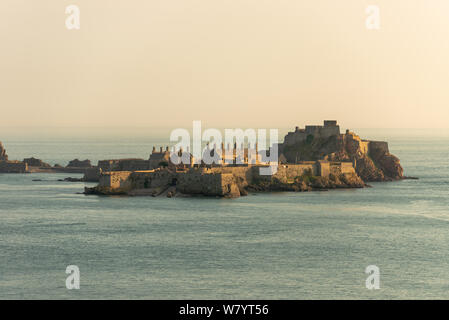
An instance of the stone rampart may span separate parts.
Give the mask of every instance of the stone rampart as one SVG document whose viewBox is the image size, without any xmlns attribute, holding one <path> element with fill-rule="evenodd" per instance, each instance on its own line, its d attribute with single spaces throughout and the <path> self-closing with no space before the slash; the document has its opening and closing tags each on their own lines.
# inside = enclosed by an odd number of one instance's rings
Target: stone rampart
<svg viewBox="0 0 449 320">
<path fill-rule="evenodd" d="M 29 169 L 27 164 L 23 162 L 19 161 L 0 161 L 0 173 L 25 173 L 29 172 Z"/>
<path fill-rule="evenodd" d="M 380 141 L 369 141 L 369 146 L 368 144 L 369 152 L 370 153 L 389 153 L 389 151 L 388 142 Z"/>
<path fill-rule="evenodd" d="M 139 159 L 114 159 L 112 160 L 102 160 L 98 161 L 98 167 L 104 171 L 128 171 L 149 170 L 150 168 L 150 164 L 149 160 Z"/>
<path fill-rule="evenodd" d="M 109 172 L 103 172 L 100 177 L 99 182 L 99 186 L 102 187 L 113 189 L 127 189 L 131 187 L 131 181 L 129 180 L 128 179 L 132 172 L 128 171 L 113 171 Z"/>
<path fill-rule="evenodd" d="M 277 172 L 272 175 L 260 175 L 261 165 L 240 166 L 208 167 L 192 168 L 181 171 L 162 169 L 129 172 L 131 171 L 119 171 L 105 172 L 101 173 L 99 187 L 109 190 L 141 190 L 145 189 L 149 190 L 151 194 L 158 194 L 172 187 L 178 192 L 186 194 L 199 194 L 211 196 L 217 196 L 232 197 L 240 195 L 240 191 L 251 185 L 256 185 L 262 182 L 267 183 L 281 183 L 288 184 L 292 183 L 299 177 L 304 175 L 321 176 L 329 176 L 330 173 L 337 175 L 355 172 L 351 162 L 346 163 L 322 161 L 307 161 L 297 164 L 278 165 Z"/>
</svg>

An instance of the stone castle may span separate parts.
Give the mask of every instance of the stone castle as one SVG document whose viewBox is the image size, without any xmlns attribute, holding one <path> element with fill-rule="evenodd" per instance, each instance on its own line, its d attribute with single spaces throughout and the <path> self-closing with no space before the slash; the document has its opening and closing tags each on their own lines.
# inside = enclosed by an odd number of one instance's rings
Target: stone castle
<svg viewBox="0 0 449 320">
<path fill-rule="evenodd" d="M 333 120 L 325 120 L 323 126 L 316 125 L 310 126 L 311 125 L 305 126 L 305 129 L 301 129 L 298 127 L 296 127 L 294 132 L 290 132 L 285 136 L 284 141 L 284 145 L 293 145 L 299 142 L 303 142 L 307 140 L 307 137 L 312 136 L 315 138 L 328 138 L 335 135 L 340 135 L 340 128 L 338 124 L 337 126 L 337 121 Z"/>
<path fill-rule="evenodd" d="M 98 161 L 98 166 L 92 166 L 89 160 L 81 161 L 77 159 L 71 161 L 67 167 L 51 166 L 38 159 L 28 158 L 21 161 L 13 161 L 9 160 L 4 147 L 0 142 L 0 173 L 53 172 L 63 172 L 84 173 L 83 181 L 98 182 L 98 186 L 94 188 L 87 188 L 85 193 L 143 195 L 162 195 L 199 194 L 211 196 L 237 197 L 251 191 L 283 191 L 287 190 L 304 191 L 318 189 L 364 187 L 366 182 L 403 179 L 403 171 L 398 158 L 389 153 L 388 142 L 364 140 L 349 130 L 342 134 L 336 120 L 327 120 L 321 125 L 305 126 L 304 130 L 297 127 L 286 135 L 283 142 L 278 143 L 278 161 L 274 164 L 262 156 L 274 152 L 272 148 L 259 154 L 257 144 L 245 147 L 234 143 L 233 146 L 221 144 L 221 151 L 214 146 L 203 151 L 216 159 L 215 164 L 206 164 L 201 161 L 196 161 L 188 149 L 184 154 L 182 150 L 177 151 L 179 156 L 188 154 L 187 163 L 175 164 L 171 161 L 169 147 L 154 147 L 148 159 L 133 158 L 105 160 Z M 274 170 L 272 175 L 260 175 L 260 169 Z"/>
<path fill-rule="evenodd" d="M 170 160 L 170 152 L 168 147 L 158 149 L 154 148 L 148 160 L 138 159 L 107 160 L 98 162 L 99 184 L 95 191 L 104 194 L 121 193 L 135 195 L 157 195 L 166 193 L 172 195 L 177 193 L 235 197 L 244 194 L 249 190 L 299 190 L 304 191 L 312 189 L 327 188 L 363 187 L 365 184 L 361 177 L 367 177 L 367 181 L 387 180 L 397 171 L 397 178 L 402 176 L 402 168 L 383 171 L 377 168 L 383 165 L 380 160 L 397 158 L 389 154 L 388 143 L 364 140 L 348 130 L 344 134 L 340 134 L 340 128 L 336 120 L 326 120 L 323 125 L 306 126 L 303 130 L 296 126 L 295 131 L 289 132 L 278 146 L 279 152 L 279 159 L 276 173 L 265 177 L 258 172 L 261 167 L 271 167 L 272 163 L 263 162 L 260 156 L 251 158 L 252 150 L 258 151 L 257 145 L 253 148 L 234 145 L 230 152 L 223 153 L 220 164 L 208 165 L 201 163 L 196 165 L 191 154 L 191 164 L 174 165 Z M 379 162 L 369 167 L 368 159 L 375 154 L 379 155 Z M 214 153 L 215 147 L 207 151 Z M 356 169 L 360 161 L 360 172 Z M 235 161 L 240 156 L 240 162 Z M 371 180 L 368 173 L 373 175 Z M 226 155 L 231 159 L 225 159 Z"/>
</svg>

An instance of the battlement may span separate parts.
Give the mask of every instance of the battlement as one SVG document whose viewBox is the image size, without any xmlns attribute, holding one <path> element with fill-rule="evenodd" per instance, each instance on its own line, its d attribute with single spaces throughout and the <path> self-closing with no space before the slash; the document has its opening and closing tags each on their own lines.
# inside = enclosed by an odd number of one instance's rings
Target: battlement
<svg viewBox="0 0 449 320">
<path fill-rule="evenodd" d="M 324 126 L 326 127 L 333 126 L 337 126 L 337 121 L 335 120 L 324 120 Z"/>
<path fill-rule="evenodd" d="M 321 161 L 305 161 L 295 164 L 291 164 L 279 165 L 276 172 L 272 175 L 260 175 L 260 168 L 268 165 L 231 166 L 209 167 L 193 167 L 187 170 L 180 171 L 174 170 L 164 169 L 137 171 L 132 172 L 128 171 L 122 171 L 104 172 L 101 174 L 99 187 L 113 190 L 166 189 L 174 185 L 181 193 L 194 194 L 217 195 L 221 196 L 229 192 L 234 193 L 238 193 L 235 189 L 236 184 L 243 188 L 261 181 L 279 181 L 287 184 L 304 175 L 308 175 L 327 178 L 331 174 L 336 176 L 345 175 L 354 175 L 355 171 L 351 162 L 332 162 L 320 160 Z"/>
<path fill-rule="evenodd" d="M 335 135 L 340 135 L 340 128 L 336 120 L 324 120 L 323 125 L 306 125 L 304 129 L 300 129 L 297 125 L 294 132 L 290 132 L 285 136 L 284 141 L 284 145 L 293 145 L 305 141 L 310 136 L 314 138 L 323 138 L 325 139 Z"/>
<path fill-rule="evenodd" d="M 98 168 L 104 171 L 127 171 L 146 170 L 150 169 L 150 164 L 148 160 L 141 159 L 135 158 L 130 158 L 128 159 L 122 159 L 102 160 L 98 161 Z"/>
</svg>

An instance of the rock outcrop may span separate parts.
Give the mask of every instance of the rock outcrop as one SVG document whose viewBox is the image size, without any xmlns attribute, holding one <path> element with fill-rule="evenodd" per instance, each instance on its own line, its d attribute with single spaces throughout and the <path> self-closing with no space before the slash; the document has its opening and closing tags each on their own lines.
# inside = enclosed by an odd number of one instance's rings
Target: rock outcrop
<svg viewBox="0 0 449 320">
<path fill-rule="evenodd" d="M 296 128 L 295 132 L 289 132 L 279 146 L 279 160 L 276 168 L 272 163 L 262 162 L 253 164 L 247 163 L 243 165 L 237 163 L 226 165 L 208 166 L 204 165 L 187 167 L 161 166 L 151 170 L 147 160 L 135 159 L 107 160 L 99 162 L 99 171 L 92 171 L 94 179 L 98 177 L 99 185 L 93 188 L 86 188 L 85 193 L 108 195 L 120 194 L 134 196 L 163 196 L 172 197 L 184 195 L 199 195 L 232 198 L 246 195 L 250 192 L 275 191 L 293 191 L 298 192 L 347 188 L 363 188 L 368 186 L 365 182 L 376 181 L 387 181 L 404 179 L 403 172 L 399 159 L 390 153 L 387 142 L 364 140 L 348 130 L 342 135 L 336 121 L 326 120 L 323 126 L 307 126 L 303 129 Z M 162 148 L 158 154 L 153 149 L 153 154 L 164 155 Z M 267 175 L 267 171 L 272 173 Z"/>
<path fill-rule="evenodd" d="M 347 174 L 335 175 L 331 174 L 327 177 L 314 176 L 309 174 L 306 174 L 295 178 L 294 183 L 287 183 L 274 179 L 271 181 L 261 181 L 257 183 L 248 185 L 247 190 L 260 192 L 263 191 L 287 191 L 304 192 L 318 190 L 322 190 L 350 188 L 364 188 L 366 185 L 362 179 L 356 174 Z"/>
<path fill-rule="evenodd" d="M 100 173 L 99 186 L 85 189 L 85 194 L 148 196 L 165 196 L 169 197 L 190 195 L 191 196 L 199 195 L 216 197 L 233 198 L 246 195 L 250 192 L 291 191 L 296 192 L 345 188 L 362 188 L 366 186 L 364 182 L 357 174 L 353 168 L 340 163 L 330 166 L 328 162 L 317 162 L 323 166 L 327 164 L 328 175 L 323 176 L 318 173 L 318 168 L 315 162 L 310 163 L 282 165 L 278 166 L 277 171 L 272 175 L 260 175 L 260 166 L 240 166 L 205 168 L 194 168 L 179 171 L 168 168 L 161 168 L 156 170 L 140 171 L 113 171 Z"/>
<path fill-rule="evenodd" d="M 67 167 L 87 168 L 91 168 L 92 166 L 91 161 L 87 159 L 82 161 L 78 159 L 73 159 L 75 160 L 71 160 L 68 164 Z"/>
<path fill-rule="evenodd" d="M 0 161 L 8 161 L 8 154 L 7 156 L 6 151 L 1 141 L 0 142 Z"/>
<path fill-rule="evenodd" d="M 370 150 L 369 155 L 376 167 L 381 170 L 384 176 L 384 180 L 397 180 L 403 178 L 403 169 L 400 163 L 400 159 L 389 152 L 388 148 L 378 148 L 377 145 L 372 143 Z"/>
<path fill-rule="evenodd" d="M 290 163 L 295 163 L 298 161 L 326 160 L 331 161 L 352 161 L 356 171 L 362 180 L 366 182 L 377 181 L 389 181 L 403 179 L 403 169 L 398 158 L 390 153 L 387 142 L 363 140 L 353 132 L 347 131 L 345 134 L 335 135 L 325 138 L 309 136 L 308 139 L 289 145 L 281 144 L 279 147 L 280 154 Z"/>
<path fill-rule="evenodd" d="M 33 157 L 29 158 L 25 158 L 23 161 L 25 163 L 29 166 L 34 167 L 47 168 L 51 168 L 51 165 L 47 163 L 46 163 L 40 159 L 37 159 Z"/>
</svg>

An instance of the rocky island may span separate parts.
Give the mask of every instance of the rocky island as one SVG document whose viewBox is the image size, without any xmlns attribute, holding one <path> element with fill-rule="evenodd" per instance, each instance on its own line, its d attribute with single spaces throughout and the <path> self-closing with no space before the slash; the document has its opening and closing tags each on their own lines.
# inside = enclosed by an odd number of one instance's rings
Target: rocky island
<svg viewBox="0 0 449 320">
<path fill-rule="evenodd" d="M 170 162 L 170 152 L 168 148 L 158 150 L 154 148 L 148 160 L 138 159 L 104 160 L 100 162 L 91 175 L 98 177 L 99 185 L 92 188 L 85 188 L 85 194 L 148 196 L 169 196 L 202 195 L 234 198 L 256 191 L 307 191 L 343 188 L 363 188 L 371 181 L 390 181 L 403 179 L 403 169 L 398 158 L 390 153 L 387 142 L 364 140 L 349 130 L 342 134 L 336 121 L 325 121 L 323 126 L 307 126 L 303 129 L 296 127 L 295 131 L 289 132 L 278 146 L 278 160 L 276 173 L 269 175 L 261 175 L 258 169 L 274 165 L 259 160 L 254 163 L 247 161 L 251 150 L 242 146 L 241 154 L 245 157 L 244 163 L 237 164 L 236 159 L 239 150 L 236 145 L 225 154 L 234 155 L 231 163 L 223 161 L 214 165 L 196 164 L 192 160 L 190 165 L 176 165 Z"/>
<path fill-rule="evenodd" d="M 49 173 L 86 173 L 86 170 L 92 167 L 89 160 L 81 161 L 77 159 L 71 160 L 65 168 L 57 164 L 53 166 L 39 159 L 32 157 L 23 159 L 23 161 L 15 160 L 9 160 L 6 150 L 1 141 L 0 142 L 0 173 L 32 173 L 36 172 Z"/>
<path fill-rule="evenodd" d="M 157 149 L 154 147 L 148 159 L 125 159 L 102 160 L 94 167 L 89 160 L 72 159 L 66 167 L 58 165 L 52 166 L 39 159 L 33 157 L 18 161 L 9 160 L 4 147 L 0 141 L 0 173 L 60 172 L 71 173 L 84 173 L 83 178 L 67 178 L 60 181 L 73 181 L 98 182 L 97 187 L 85 188 L 84 194 L 144 196 L 168 196 L 166 197 L 200 195 L 232 198 L 246 195 L 250 192 L 285 191 L 294 191 L 298 192 L 348 188 L 365 188 L 369 182 L 391 181 L 404 179 L 402 167 L 398 158 L 389 152 L 388 142 L 365 140 L 349 130 L 342 134 L 336 121 L 327 120 L 323 125 L 305 126 L 304 130 L 297 127 L 286 135 L 282 143 L 278 143 L 276 148 L 261 152 L 262 157 L 250 158 L 252 154 L 260 155 L 257 145 L 238 148 L 235 143 L 233 147 L 221 145 L 221 150 L 211 149 L 212 154 L 216 153 L 222 157 L 217 164 L 206 164 L 201 161 L 194 161 L 194 157 L 189 152 L 190 163 L 176 164 L 172 163 L 169 147 Z M 278 155 L 276 163 L 264 161 L 262 156 L 269 154 L 277 149 Z M 272 175 L 260 175 L 260 168 L 271 168 L 276 167 Z"/>
</svg>

